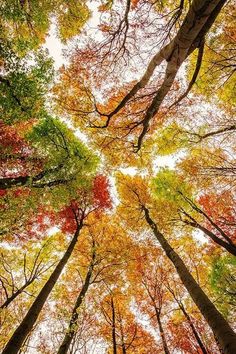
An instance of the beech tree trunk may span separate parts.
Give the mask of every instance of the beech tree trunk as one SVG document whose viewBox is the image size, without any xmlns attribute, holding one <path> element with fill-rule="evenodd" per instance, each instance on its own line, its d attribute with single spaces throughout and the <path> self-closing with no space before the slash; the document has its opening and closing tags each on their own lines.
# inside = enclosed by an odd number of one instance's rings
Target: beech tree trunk
<svg viewBox="0 0 236 354">
<path fill-rule="evenodd" d="M 67 332 L 65 335 L 61 345 L 60 346 L 58 352 L 58 354 L 64 354 L 68 352 L 71 343 L 77 331 L 78 311 L 79 308 L 87 292 L 90 285 L 90 281 L 92 276 L 94 266 L 95 256 L 95 252 L 93 252 L 92 261 L 89 266 L 85 281 L 79 294 L 74 307 Z"/>
<path fill-rule="evenodd" d="M 124 334 L 122 320 L 120 317 L 120 328 L 121 336 L 121 340 L 122 354 L 126 354 L 127 353 L 126 349 L 126 345 L 124 339 Z"/>
<path fill-rule="evenodd" d="M 122 342 L 122 354 L 126 354 L 126 349 L 125 344 L 126 343 Z"/>
<path fill-rule="evenodd" d="M 216 308 L 201 288 L 197 283 L 191 274 L 178 254 L 174 250 L 167 241 L 162 233 L 158 230 L 157 226 L 151 218 L 148 210 L 144 205 L 143 208 L 146 220 L 153 232 L 156 238 L 162 247 L 166 255 L 170 259 L 174 266 L 182 282 L 186 288 L 195 303 L 211 328 L 214 334 L 223 350 L 224 354 L 236 354 L 236 335 L 228 323 Z"/>
<path fill-rule="evenodd" d="M 66 264 L 72 253 L 76 244 L 78 237 L 83 226 L 83 217 L 77 227 L 76 231 L 64 255 L 55 268 L 53 272 L 45 284 L 35 300 L 31 306 L 28 312 L 18 327 L 13 334 L 3 351 L 2 354 L 14 354 L 18 353 L 21 348 L 27 336 L 31 331 L 48 297 Z"/>
<path fill-rule="evenodd" d="M 160 334 L 162 342 L 163 347 L 165 354 L 171 354 L 168 348 L 168 347 L 164 331 L 162 325 L 160 314 L 156 308 L 155 306 L 155 308 L 156 316 L 158 324 Z"/>
<path fill-rule="evenodd" d="M 112 336 L 113 350 L 113 354 L 117 354 L 117 350 L 116 335 L 116 322 L 115 309 L 114 305 L 113 298 L 111 298 L 112 317 Z"/>
<path fill-rule="evenodd" d="M 184 307 L 183 304 L 176 299 L 177 303 L 178 303 L 179 307 L 183 313 L 189 324 L 191 328 L 195 338 L 203 354 L 209 354 L 202 341 L 191 319 Z"/>
</svg>

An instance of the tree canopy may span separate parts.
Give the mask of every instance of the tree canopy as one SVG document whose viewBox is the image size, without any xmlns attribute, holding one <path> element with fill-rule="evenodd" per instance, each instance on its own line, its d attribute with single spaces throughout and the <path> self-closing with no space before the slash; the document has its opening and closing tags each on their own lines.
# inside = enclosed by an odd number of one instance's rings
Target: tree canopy
<svg viewBox="0 0 236 354">
<path fill-rule="evenodd" d="M 236 185 L 235 134 L 236 32 L 234 24 L 236 7 L 233 1 L 219 0 L 127 0 L 69 1 L 41 0 L 0 0 L 0 153 L 0 326 L 0 351 L 4 354 L 57 354 L 106 354 L 236 354 L 235 315 L 236 311 Z M 58 70 L 54 59 L 61 55 L 63 47 L 63 64 Z M 53 60 L 49 36 L 55 40 Z"/>
</svg>

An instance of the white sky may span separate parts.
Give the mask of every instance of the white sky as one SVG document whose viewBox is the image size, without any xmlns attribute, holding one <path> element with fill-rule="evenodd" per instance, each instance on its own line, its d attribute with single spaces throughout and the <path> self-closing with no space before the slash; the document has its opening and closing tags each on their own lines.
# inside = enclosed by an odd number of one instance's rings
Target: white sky
<svg viewBox="0 0 236 354">
<path fill-rule="evenodd" d="M 46 39 L 45 45 L 44 45 L 49 51 L 49 55 L 53 58 L 55 63 L 54 65 L 55 69 L 59 69 L 62 65 L 66 63 L 66 61 L 64 57 L 63 56 L 63 49 L 66 49 L 66 45 L 65 47 L 58 38 L 56 34 L 57 33 L 56 24 L 52 22 L 51 27 L 49 33 L 49 34 Z"/>
</svg>

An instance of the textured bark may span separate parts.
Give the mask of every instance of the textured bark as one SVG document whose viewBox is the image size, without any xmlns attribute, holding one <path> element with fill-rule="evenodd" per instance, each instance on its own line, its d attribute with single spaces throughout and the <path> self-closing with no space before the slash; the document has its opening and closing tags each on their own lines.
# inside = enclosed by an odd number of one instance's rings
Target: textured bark
<svg viewBox="0 0 236 354">
<path fill-rule="evenodd" d="M 58 354 L 64 354 L 68 352 L 71 343 L 77 331 L 78 311 L 79 308 L 87 292 L 90 285 L 90 283 L 93 271 L 95 258 L 95 250 L 92 257 L 92 261 L 88 269 L 88 270 L 84 283 L 80 292 L 77 298 L 72 314 L 67 332 L 65 335 L 61 345 L 58 351 Z"/>
<path fill-rule="evenodd" d="M 152 230 L 156 238 L 162 247 L 166 255 L 170 260 L 173 264 L 182 282 L 193 300 L 212 330 L 219 343 L 223 350 L 225 354 L 236 354 L 236 335 L 232 329 L 227 322 L 207 296 L 195 280 L 191 274 L 178 254 L 174 250 L 167 241 L 162 233 L 158 230 L 157 226 L 151 218 L 148 210 L 144 205 L 143 208 L 146 221 Z"/>
<path fill-rule="evenodd" d="M 78 237 L 83 226 L 83 217 L 77 227 L 76 231 L 64 255 L 57 265 L 49 278 L 45 284 L 35 300 L 31 306 L 28 312 L 18 327 L 13 334 L 3 351 L 2 354 L 14 354 L 18 353 L 25 340 L 27 336 L 31 331 L 44 305 L 54 286 L 72 253 L 76 244 Z"/>
</svg>

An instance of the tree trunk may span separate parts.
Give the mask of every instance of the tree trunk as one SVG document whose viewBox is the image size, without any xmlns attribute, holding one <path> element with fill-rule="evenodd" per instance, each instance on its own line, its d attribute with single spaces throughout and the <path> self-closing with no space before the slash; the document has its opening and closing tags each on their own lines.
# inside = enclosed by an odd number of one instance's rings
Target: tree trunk
<svg viewBox="0 0 236 354">
<path fill-rule="evenodd" d="M 208 236 L 216 243 L 222 247 L 228 252 L 233 255 L 236 256 L 236 246 L 233 245 L 226 242 L 218 237 L 212 232 L 204 227 L 197 223 L 194 227 L 197 228 L 203 232 Z"/>
<path fill-rule="evenodd" d="M 126 354 L 126 349 L 125 344 L 126 343 L 122 342 L 122 354 Z"/>
<path fill-rule="evenodd" d="M 171 354 L 168 348 L 167 343 L 165 336 L 165 335 L 162 325 L 160 314 L 158 310 L 155 305 L 155 311 L 158 324 L 160 334 L 162 342 L 163 347 L 165 354 Z"/>
<path fill-rule="evenodd" d="M 177 300 L 179 307 L 183 313 L 189 324 L 191 328 L 195 338 L 203 354 L 209 354 L 202 341 L 192 321 L 190 317 L 186 311 L 183 305 L 183 304 L 178 301 Z"/>
<path fill-rule="evenodd" d="M 114 305 L 113 298 L 111 298 L 112 317 L 112 336 L 113 350 L 113 354 L 117 354 L 117 350 L 116 335 L 116 322 L 115 309 Z"/>
<path fill-rule="evenodd" d="M 89 266 L 85 281 L 79 294 L 74 307 L 67 332 L 65 335 L 61 345 L 60 346 L 58 352 L 58 354 L 64 354 L 68 352 L 71 343 L 77 331 L 78 311 L 79 308 L 87 292 L 90 285 L 90 281 L 92 276 L 94 266 L 95 256 L 95 252 L 93 251 L 92 261 L 91 262 Z"/>
<path fill-rule="evenodd" d="M 182 260 L 179 256 L 170 245 L 162 233 L 158 230 L 157 226 L 153 221 L 150 216 L 149 211 L 144 205 L 143 208 L 146 220 L 153 232 L 156 238 L 162 247 L 166 255 L 170 259 L 174 266 L 182 282 L 186 288 L 195 303 L 211 328 L 225 354 L 236 354 L 236 335 L 231 328 L 227 322 L 197 283 L 187 268 Z"/>
<path fill-rule="evenodd" d="M 83 226 L 83 217 L 77 227 L 76 231 L 64 255 L 45 284 L 35 300 L 31 306 L 28 312 L 18 327 L 13 334 L 3 351 L 2 354 L 16 354 L 20 349 L 25 339 L 32 329 L 48 297 L 66 264 L 72 253 L 76 244 L 78 237 Z"/>
<path fill-rule="evenodd" d="M 121 342 L 122 354 L 126 354 L 126 345 L 124 339 L 124 333 L 123 328 L 122 319 L 120 316 L 120 324 L 121 338 Z"/>
</svg>

